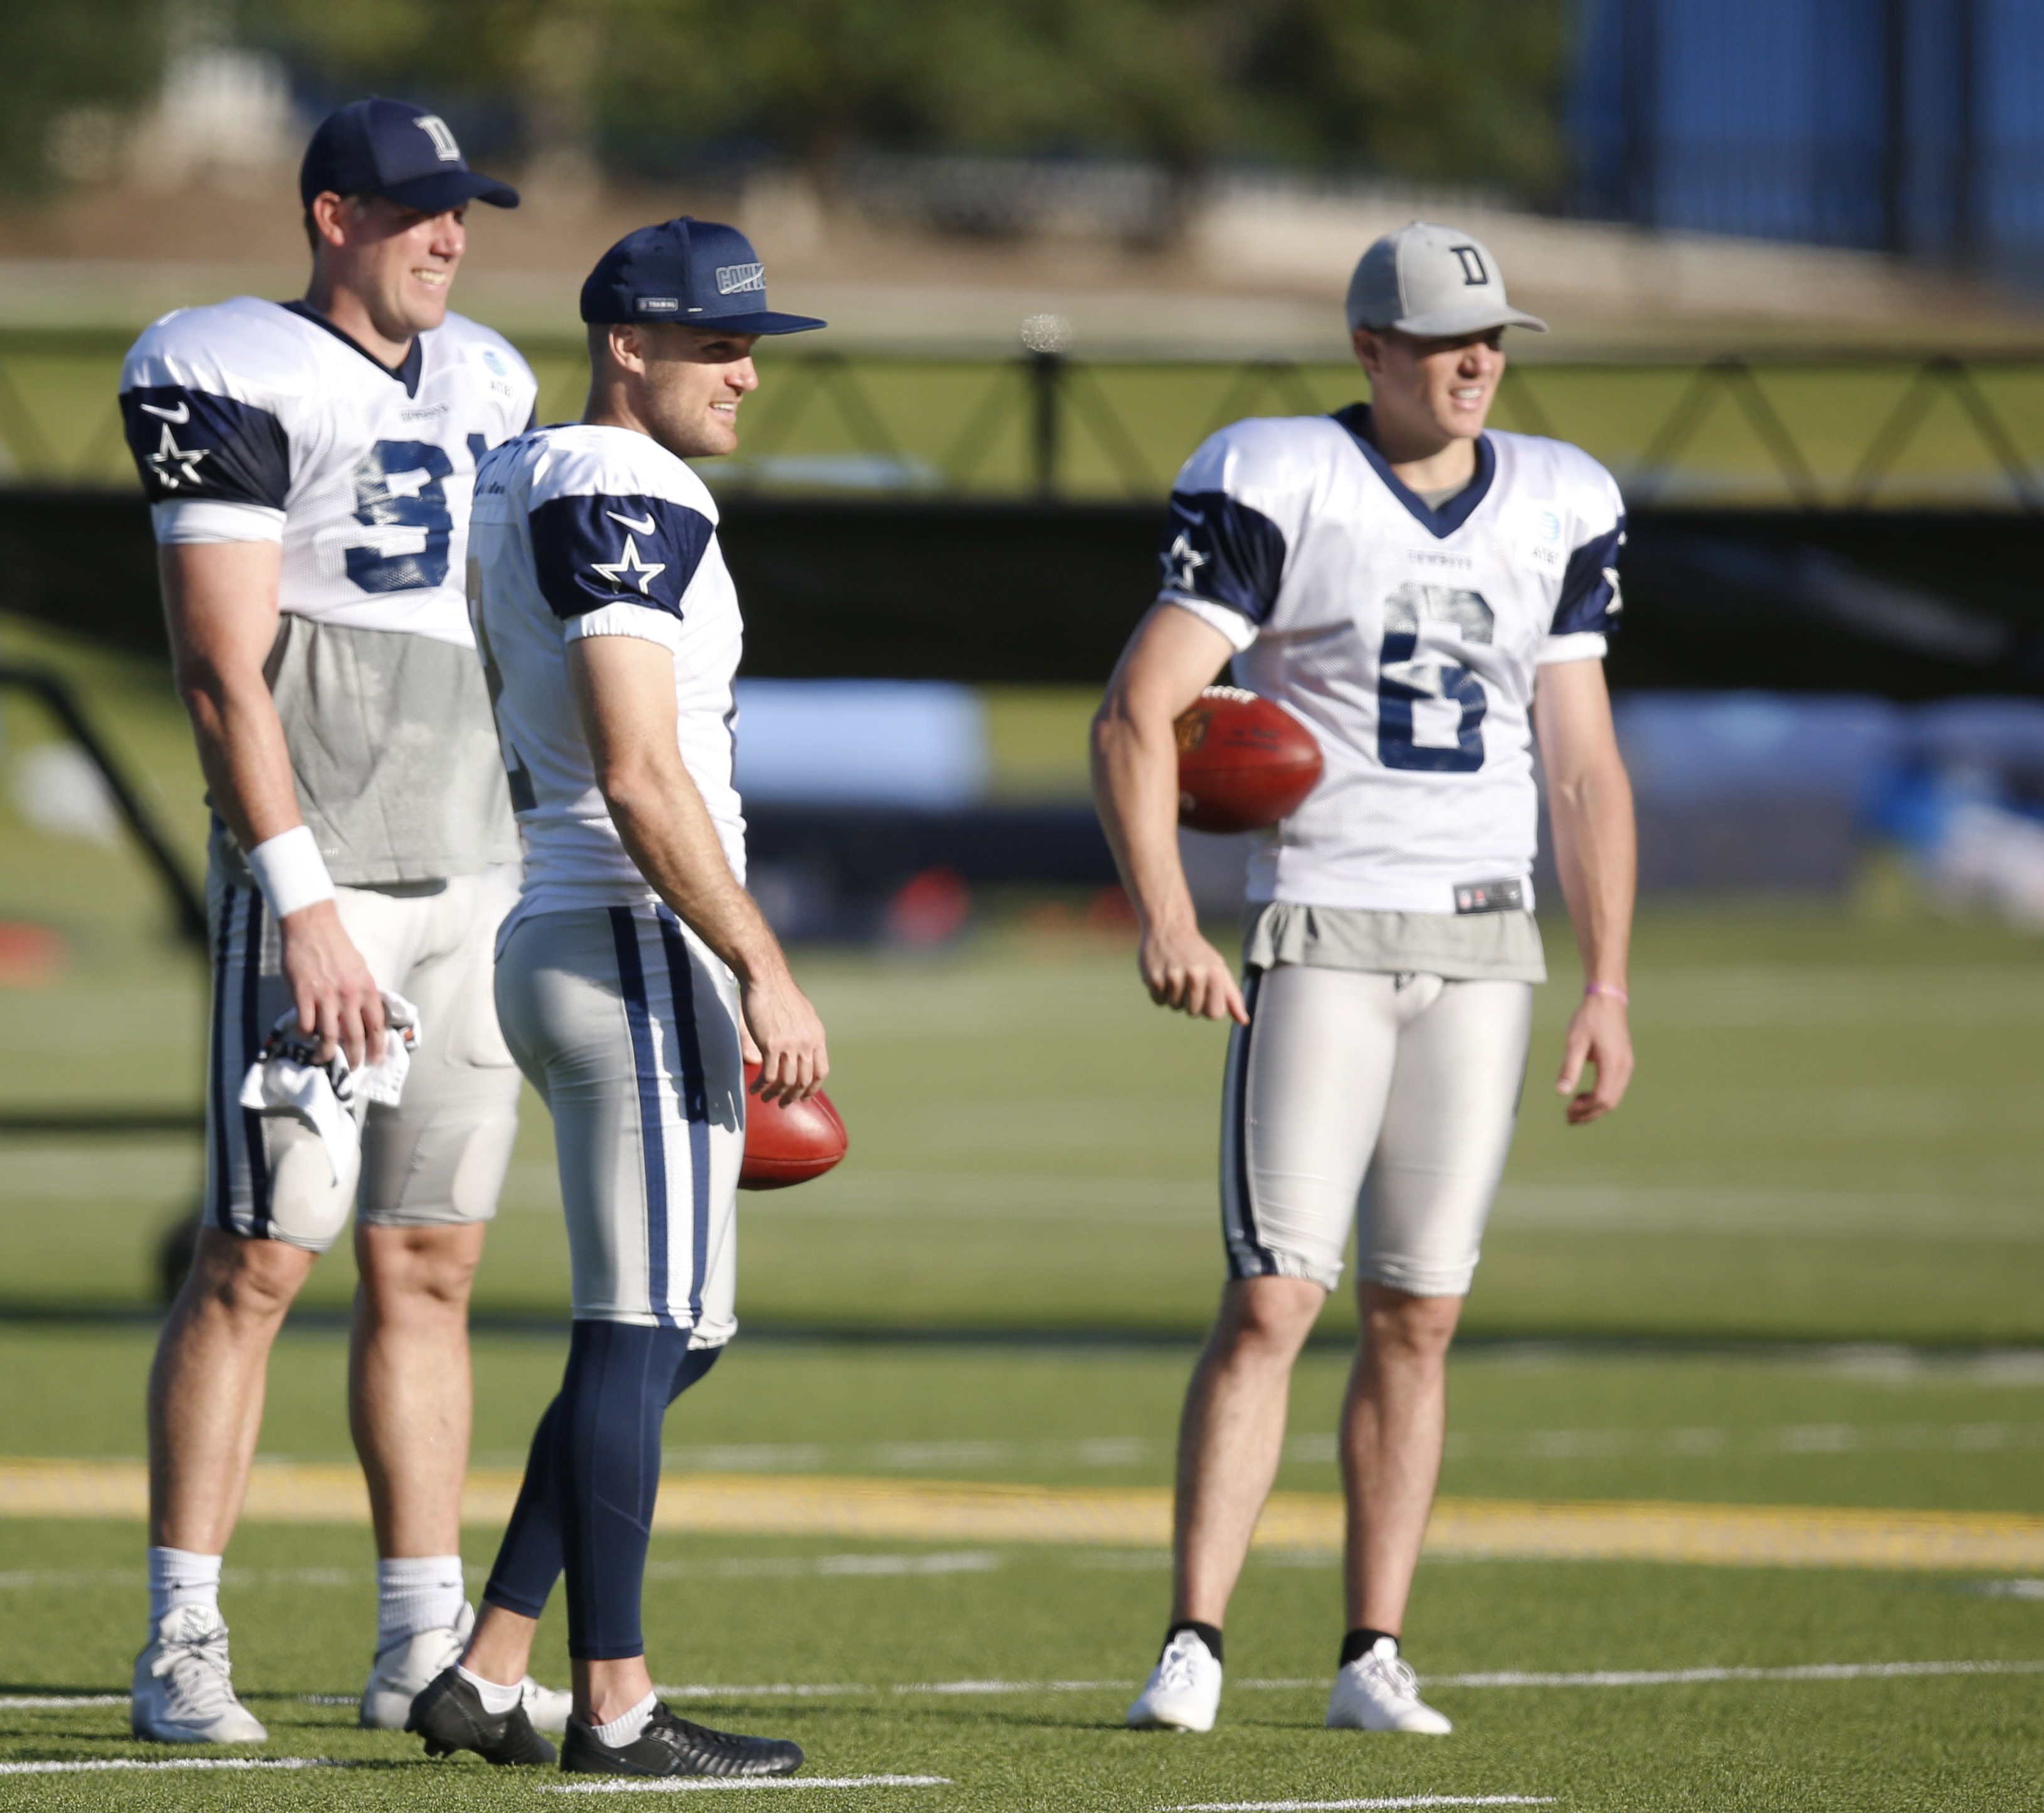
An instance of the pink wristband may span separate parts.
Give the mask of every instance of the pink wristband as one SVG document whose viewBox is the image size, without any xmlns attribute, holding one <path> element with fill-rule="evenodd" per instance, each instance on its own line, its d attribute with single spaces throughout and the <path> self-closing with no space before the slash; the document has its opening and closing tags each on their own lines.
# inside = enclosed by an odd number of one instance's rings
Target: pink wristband
<svg viewBox="0 0 2044 1813">
<path fill-rule="evenodd" d="M 1585 997 L 1596 996 L 1605 996 L 1615 999 L 1621 1004 L 1629 1005 L 1629 996 L 1625 989 L 1616 986 L 1593 982 L 1585 985 L 1583 991 Z"/>
</svg>

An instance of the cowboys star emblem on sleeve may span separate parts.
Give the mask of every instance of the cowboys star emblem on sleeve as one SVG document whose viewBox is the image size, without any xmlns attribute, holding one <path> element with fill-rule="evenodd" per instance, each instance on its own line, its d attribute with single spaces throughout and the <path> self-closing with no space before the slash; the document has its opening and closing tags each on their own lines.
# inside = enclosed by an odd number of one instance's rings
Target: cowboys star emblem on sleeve
<svg viewBox="0 0 2044 1813">
<path fill-rule="evenodd" d="M 183 449 L 176 445 L 171 426 L 167 423 L 164 425 L 158 452 L 147 456 L 147 463 L 165 489 L 175 491 L 186 484 L 197 485 L 201 482 L 197 470 L 198 463 L 209 456 L 211 450 L 201 448 Z"/>
<path fill-rule="evenodd" d="M 628 533 L 620 559 L 613 563 L 592 563 L 592 570 L 602 575 L 617 588 L 633 587 L 644 596 L 647 595 L 649 581 L 666 570 L 666 563 L 647 563 L 640 558 L 634 537 Z"/>
<path fill-rule="evenodd" d="M 1196 590 L 1195 575 L 1197 568 L 1208 564 L 1211 557 L 1194 549 L 1182 531 L 1177 535 L 1168 552 L 1160 556 L 1164 572 L 1166 587 L 1191 593 Z"/>
</svg>

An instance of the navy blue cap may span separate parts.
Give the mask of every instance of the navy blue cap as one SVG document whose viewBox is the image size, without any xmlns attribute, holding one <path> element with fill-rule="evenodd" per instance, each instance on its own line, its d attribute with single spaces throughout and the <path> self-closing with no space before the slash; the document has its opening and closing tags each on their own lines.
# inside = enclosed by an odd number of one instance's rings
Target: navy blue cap
<svg viewBox="0 0 2044 1813">
<path fill-rule="evenodd" d="M 823 328 L 824 320 L 767 310 L 763 265 L 747 237 L 732 226 L 682 217 L 634 231 L 609 249 L 582 287 L 580 314 L 584 322 L 605 324 L 667 321 L 751 336 L 787 333 Z"/>
<path fill-rule="evenodd" d="M 520 198 L 516 189 L 470 170 L 452 132 L 439 116 L 411 103 L 372 95 L 332 112 L 316 129 L 301 166 L 301 198 L 307 206 L 322 191 L 346 195 L 375 194 L 429 214 L 438 214 L 478 199 L 499 207 L 517 207 Z"/>
</svg>

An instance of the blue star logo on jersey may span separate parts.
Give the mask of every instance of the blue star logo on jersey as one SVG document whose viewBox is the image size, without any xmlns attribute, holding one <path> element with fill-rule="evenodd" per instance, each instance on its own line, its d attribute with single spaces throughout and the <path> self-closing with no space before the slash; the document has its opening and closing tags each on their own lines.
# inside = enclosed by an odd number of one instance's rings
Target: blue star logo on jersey
<svg viewBox="0 0 2044 1813">
<path fill-rule="evenodd" d="M 1163 569 L 1165 587 L 1168 588 L 1191 593 L 1196 591 L 1196 569 L 1208 564 L 1211 557 L 1194 549 L 1182 530 L 1175 537 L 1169 550 L 1160 556 Z"/>
<path fill-rule="evenodd" d="M 616 563 L 591 563 L 592 569 L 620 590 L 632 585 L 645 597 L 650 581 L 666 570 L 667 564 L 647 562 L 640 558 L 634 535 L 628 533 L 620 558 Z M 640 521 L 617 517 L 615 512 L 605 513 L 643 533 L 652 533 L 655 525 L 651 516 Z"/>
<path fill-rule="evenodd" d="M 171 425 L 167 422 L 163 429 L 159 451 L 148 456 L 147 463 L 166 490 L 176 490 L 186 484 L 198 486 L 201 482 L 197 469 L 198 463 L 209 456 L 210 450 L 201 448 L 184 449 L 176 445 Z"/>
</svg>

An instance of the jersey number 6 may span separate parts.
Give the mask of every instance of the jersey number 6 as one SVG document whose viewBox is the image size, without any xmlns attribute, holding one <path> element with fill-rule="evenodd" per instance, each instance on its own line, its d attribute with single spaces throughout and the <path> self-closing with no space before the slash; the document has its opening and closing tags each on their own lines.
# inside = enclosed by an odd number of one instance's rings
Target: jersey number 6
<svg viewBox="0 0 2044 1813">
<path fill-rule="evenodd" d="M 1397 587 L 1385 602 L 1385 637 L 1378 662 L 1378 756 L 1387 768 L 1468 773 L 1481 768 L 1485 757 L 1482 729 L 1488 703 L 1482 683 L 1470 669 L 1452 660 L 1416 659 L 1420 632 L 1427 622 L 1437 623 L 1466 642 L 1489 643 L 1493 637 L 1494 612 L 1481 595 L 1471 590 L 1411 583 Z M 1434 737 L 1424 744 L 1417 740 L 1416 713 L 1436 718 Z M 1454 743 L 1443 740 L 1450 714 L 1456 717 Z"/>
</svg>

